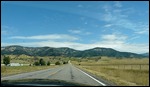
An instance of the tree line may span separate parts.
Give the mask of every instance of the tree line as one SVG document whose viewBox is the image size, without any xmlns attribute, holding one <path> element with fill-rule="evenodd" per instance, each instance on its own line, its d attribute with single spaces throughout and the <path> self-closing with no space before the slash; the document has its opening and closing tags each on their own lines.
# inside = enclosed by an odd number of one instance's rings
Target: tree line
<svg viewBox="0 0 150 87">
<path fill-rule="evenodd" d="M 34 64 L 32 65 L 39 66 L 43 66 L 48 65 L 49 67 L 50 63 L 48 60 L 47 64 L 42 58 L 38 61 L 34 62 Z"/>
<path fill-rule="evenodd" d="M 50 66 L 50 65 L 51 64 L 49 60 L 47 63 L 44 61 L 45 60 L 41 58 L 39 61 L 35 61 L 33 64 L 33 65 L 38 66 L 47 66 L 45 65 Z M 7 67 L 8 64 L 10 64 L 10 57 L 8 56 L 4 56 L 3 61 L 3 65 L 4 63 Z M 58 61 L 54 63 L 56 64 L 54 65 L 58 65 L 62 64 Z M 67 64 L 69 62 L 65 62 L 64 60 L 63 64 Z M 31 64 L 30 65 L 31 67 Z"/>
<path fill-rule="evenodd" d="M 39 66 L 43 66 L 48 65 L 49 67 L 50 63 L 48 60 L 47 64 L 42 58 L 38 61 L 34 62 L 34 64 L 32 65 Z M 54 63 L 56 64 L 54 65 L 60 65 L 62 64 L 58 61 Z M 65 62 L 64 60 L 63 64 L 67 64 L 69 62 Z"/>
</svg>

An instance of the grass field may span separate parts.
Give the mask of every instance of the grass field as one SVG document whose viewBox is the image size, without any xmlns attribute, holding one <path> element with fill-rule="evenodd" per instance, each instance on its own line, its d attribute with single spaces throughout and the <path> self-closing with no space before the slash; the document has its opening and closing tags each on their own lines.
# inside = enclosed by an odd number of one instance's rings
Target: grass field
<svg viewBox="0 0 150 87">
<path fill-rule="evenodd" d="M 52 66 L 1 66 L 1 76 L 5 76 L 17 74 L 25 72 L 28 72 L 40 70 L 51 68 L 57 67 L 59 67 L 54 65 Z"/>
<path fill-rule="evenodd" d="M 148 58 L 140 59 L 132 58 L 134 59 L 123 59 L 109 58 L 103 57 L 103 58 L 97 61 L 97 62 L 93 60 L 84 60 L 86 59 L 81 60 L 81 62 L 76 61 L 72 61 L 72 63 L 77 65 L 78 67 L 94 74 L 112 82 L 113 82 L 118 85 L 123 86 L 134 86 L 138 85 L 138 86 L 142 85 L 140 86 L 145 86 L 149 85 L 149 63 L 149 59 Z M 141 67 L 141 70 L 139 67 L 140 64 L 148 64 L 148 65 L 145 65 Z M 116 67 L 111 65 L 113 65 L 113 64 L 117 65 Z M 122 66 L 123 65 L 121 64 L 125 64 L 125 68 L 124 69 L 124 65 Z M 137 64 L 135 65 L 133 67 L 133 64 Z M 103 66 L 100 65 L 103 64 Z M 119 64 L 119 69 L 118 67 Z M 132 69 L 131 67 L 132 65 Z"/>
<path fill-rule="evenodd" d="M 126 86 L 136 86 L 136 85 L 140 86 L 145 86 L 149 85 L 149 58 L 137 59 L 139 58 L 125 58 L 119 59 L 115 58 L 101 57 L 101 59 L 97 60 L 94 59 L 96 58 L 73 58 L 57 57 L 52 56 L 38 57 L 39 56 L 35 57 L 38 59 L 42 58 L 46 61 L 50 61 L 52 65 L 53 64 L 57 61 L 61 61 L 60 62 L 71 60 L 71 63 L 75 64 L 76 66 L 94 74 L 112 82 L 116 83 L 117 85 Z M 58 66 L 25 66 L 11 67 L 1 66 L 1 75 L 4 76 L 20 73 L 25 72 L 27 72 L 39 70 L 56 67 Z M 30 56 L 22 55 L 18 56 L 14 55 L 10 55 L 11 59 L 11 62 L 16 62 L 21 63 L 32 64 L 34 61 L 34 57 Z M 2 62 L 2 57 L 1 59 L 1 64 Z"/>
<path fill-rule="evenodd" d="M 21 55 L 5 55 L 10 57 L 10 63 L 15 63 L 26 64 L 26 66 L 3 66 L 1 65 L 1 76 L 6 76 L 20 73 L 34 71 L 45 69 L 56 67 L 58 66 L 54 64 L 57 62 L 58 60 L 61 64 L 61 65 L 63 65 L 62 63 L 65 61 L 66 63 L 69 59 L 64 57 L 58 56 L 57 57 L 53 56 L 46 56 L 42 57 L 38 56 L 34 57 L 35 56 Z M 35 63 L 33 62 L 38 61 L 42 58 L 46 63 L 46 65 L 48 61 L 50 62 L 51 66 L 30 66 L 28 65 Z M 1 63 L 2 65 L 3 63 L 3 58 L 4 58 L 1 54 Z"/>
</svg>

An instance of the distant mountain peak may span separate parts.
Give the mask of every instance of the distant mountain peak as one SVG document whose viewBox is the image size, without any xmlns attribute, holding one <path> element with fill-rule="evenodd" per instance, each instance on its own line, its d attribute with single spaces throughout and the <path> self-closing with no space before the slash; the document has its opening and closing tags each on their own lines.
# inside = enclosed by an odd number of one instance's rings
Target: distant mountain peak
<svg viewBox="0 0 150 87">
<path fill-rule="evenodd" d="M 149 52 L 145 53 L 142 53 L 141 55 L 149 57 Z"/>
<path fill-rule="evenodd" d="M 111 48 L 97 47 L 90 49 L 81 51 L 77 50 L 67 47 L 61 47 L 57 48 L 45 46 L 46 47 L 25 47 L 17 45 L 13 45 L 9 46 L 6 46 L 5 49 L 2 47 L 1 48 L 1 55 L 7 54 L 10 55 L 8 54 L 20 55 L 24 54 L 27 55 L 36 56 L 34 55 L 41 56 L 60 56 L 64 55 L 62 56 L 77 57 L 86 57 L 101 56 L 116 57 L 129 57 L 127 58 L 134 57 L 146 57 L 143 55 L 137 54 L 129 52 L 120 52 Z"/>
</svg>

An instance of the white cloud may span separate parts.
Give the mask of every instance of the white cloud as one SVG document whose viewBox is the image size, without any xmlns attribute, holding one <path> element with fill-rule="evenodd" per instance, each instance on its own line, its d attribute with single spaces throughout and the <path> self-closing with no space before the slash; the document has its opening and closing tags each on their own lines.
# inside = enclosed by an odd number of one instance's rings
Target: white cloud
<svg viewBox="0 0 150 87">
<path fill-rule="evenodd" d="M 14 44 L 30 46 L 42 46 L 59 47 L 70 47 L 79 50 L 83 50 L 92 48 L 97 47 L 101 47 L 112 48 L 121 51 L 131 52 L 140 53 L 148 52 L 149 50 L 149 45 L 147 44 L 141 44 L 135 43 L 137 44 L 127 43 L 126 41 L 129 37 L 118 34 L 110 34 L 106 35 L 102 35 L 101 38 L 103 40 L 98 41 L 94 43 L 88 44 L 79 43 L 75 42 L 70 42 L 78 39 L 79 38 L 68 35 L 48 35 L 30 36 L 27 37 L 23 36 L 18 36 L 12 37 L 10 38 L 19 39 L 41 39 L 46 41 L 31 42 L 21 43 L 2 43 L 2 45 L 7 45 Z M 133 20 L 127 19 L 128 15 L 125 15 L 127 14 L 128 11 L 128 14 L 135 13 L 135 9 L 129 8 L 125 9 L 127 10 L 120 9 L 122 10 L 117 9 L 113 9 L 111 6 L 107 5 L 106 4 L 103 8 L 106 13 L 102 14 L 94 13 L 95 14 L 89 12 L 83 13 L 85 12 L 70 11 L 70 13 L 78 14 L 79 15 L 84 16 L 80 18 L 82 19 L 80 20 L 85 21 L 86 18 L 84 17 L 88 17 L 99 20 L 104 21 L 108 24 L 103 27 L 111 27 L 113 24 L 116 28 L 119 27 L 119 29 L 124 28 L 133 30 L 135 34 L 145 34 L 149 33 L 149 27 L 148 23 L 147 25 L 131 21 Z M 86 34 L 88 35 L 92 33 L 88 32 L 83 32 L 83 30 L 69 30 L 69 32 L 76 34 Z M 117 7 L 122 7 L 122 5 L 117 5 L 116 3 L 116 7 L 119 6 Z M 140 37 L 134 37 L 130 39 L 135 39 Z M 65 41 L 61 39 L 69 40 L 70 41 Z M 100 25 L 94 25 L 98 27 Z M 60 40 L 62 41 L 54 41 L 56 40 Z M 79 7 L 83 7 L 81 6 L 79 5 Z"/>
<path fill-rule="evenodd" d="M 81 30 L 68 30 L 69 32 L 77 34 L 81 33 Z"/>
<path fill-rule="evenodd" d="M 107 28 L 112 26 L 112 24 L 107 24 L 103 26 Z"/>
<path fill-rule="evenodd" d="M 71 33 L 83 35 L 89 35 L 93 33 L 85 31 L 83 29 L 81 30 L 67 30 Z"/>
<path fill-rule="evenodd" d="M 121 2 L 117 1 L 116 0 L 114 6 L 116 7 L 120 7 L 118 8 L 122 7 L 122 6 Z"/>
<path fill-rule="evenodd" d="M 129 19 L 127 14 L 123 14 L 123 13 L 127 13 L 129 11 L 125 10 L 121 9 L 123 10 L 112 9 L 114 10 L 109 10 L 108 7 L 110 6 L 105 6 L 106 13 L 105 13 L 101 16 L 101 20 L 105 21 L 105 22 L 109 24 L 105 25 L 103 26 L 107 28 L 107 27 L 111 27 L 111 25 L 114 25 L 116 29 L 120 29 L 124 28 L 122 29 L 127 29 L 131 30 L 137 34 L 150 34 L 148 33 L 149 29 L 149 24 L 147 22 L 143 22 L 141 23 L 135 22 Z M 135 12 L 135 9 L 134 10 Z"/>
<path fill-rule="evenodd" d="M 111 41 L 112 40 L 113 40 L 117 39 L 115 35 L 104 35 L 103 34 L 102 39 Z"/>
<path fill-rule="evenodd" d="M 53 34 L 49 35 L 44 35 L 30 36 L 15 36 L 9 38 L 11 39 L 29 39 L 42 40 L 78 40 L 78 38 L 76 37 L 64 34 Z"/>
<path fill-rule="evenodd" d="M 11 35 L 16 33 L 17 31 L 17 29 L 11 26 L 3 25 L 1 27 L 1 32 L 2 30 L 1 35 Z"/>
<path fill-rule="evenodd" d="M 110 11 L 112 7 L 110 5 L 106 5 L 106 4 L 101 8 L 103 8 L 105 12 L 109 12 Z"/>
<path fill-rule="evenodd" d="M 130 40 L 134 40 L 135 39 L 140 38 L 140 36 L 134 36 L 129 39 Z"/>
<path fill-rule="evenodd" d="M 143 30 L 135 32 L 135 33 L 140 34 L 144 34 L 149 32 L 149 30 L 145 29 L 147 30 Z"/>
<path fill-rule="evenodd" d="M 119 35 L 113 34 L 109 34 L 107 35 L 103 35 L 100 37 L 104 40 L 108 41 L 112 41 L 119 40 L 120 41 L 128 39 L 127 38 L 127 36 Z"/>
<path fill-rule="evenodd" d="M 142 53 L 149 52 L 149 45 L 147 44 L 121 44 L 120 47 L 116 48 L 117 50 L 131 52 L 138 53 Z"/>
<path fill-rule="evenodd" d="M 8 26 L 1 26 L 2 29 L 1 32 L 2 30 L 1 34 L 4 35 L 8 35 L 9 34 L 8 30 L 11 28 Z"/>
<path fill-rule="evenodd" d="M 55 41 L 48 40 L 44 41 L 32 42 L 16 43 L 2 43 L 2 46 L 13 45 L 18 45 L 27 46 L 40 47 L 46 46 L 53 47 L 68 47 L 76 49 L 76 45 L 77 46 L 81 46 L 82 44 L 74 42 L 58 41 Z M 79 47 L 77 47 L 77 48 L 78 48 Z"/>
<path fill-rule="evenodd" d="M 141 44 L 135 43 L 137 44 L 133 43 L 135 44 L 131 43 L 126 43 L 127 37 L 127 36 L 119 34 L 109 34 L 105 35 L 101 35 L 101 40 L 96 41 L 98 42 L 84 44 L 84 43 L 75 42 L 71 41 L 62 41 L 48 40 L 33 42 L 16 43 L 3 43 L 1 44 L 2 46 L 13 45 L 31 46 L 36 47 L 34 46 L 39 47 L 47 46 L 52 47 L 68 47 L 78 50 L 83 50 L 90 49 L 95 47 L 99 47 L 112 48 L 119 51 L 126 52 L 140 53 L 149 52 L 149 45 L 147 44 Z"/>
<path fill-rule="evenodd" d="M 106 22 L 111 22 L 116 20 L 117 18 L 114 14 L 113 16 L 111 12 L 107 12 L 107 13 L 102 15 L 102 20 Z"/>
<path fill-rule="evenodd" d="M 68 47 L 78 50 L 83 50 L 90 49 L 95 47 L 99 47 L 112 48 L 119 51 L 125 52 L 129 52 L 140 53 L 149 52 L 149 45 L 147 44 L 129 44 L 125 43 L 122 41 L 109 41 L 111 42 L 106 41 L 102 41 L 90 44 L 86 44 L 74 42 L 68 42 L 62 41 L 64 42 L 52 41 L 41 41 L 37 42 L 33 42 L 17 43 L 4 43 L 0 44 L 3 46 L 12 45 L 18 45 L 36 47 L 41 47 L 45 46 L 54 47 Z"/>
<path fill-rule="evenodd" d="M 138 29 L 134 32 L 137 34 L 147 34 L 148 36 L 149 32 L 149 24 L 143 25 L 145 24 L 140 24 L 139 29 Z"/>
</svg>

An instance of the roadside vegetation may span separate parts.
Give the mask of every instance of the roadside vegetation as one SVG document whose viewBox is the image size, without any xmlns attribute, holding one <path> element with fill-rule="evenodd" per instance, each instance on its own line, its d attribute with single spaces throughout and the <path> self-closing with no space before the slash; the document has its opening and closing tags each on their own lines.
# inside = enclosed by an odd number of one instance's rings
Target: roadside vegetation
<svg viewBox="0 0 150 87">
<path fill-rule="evenodd" d="M 54 64 L 56 65 L 60 65 L 60 62 L 58 61 Z"/>
<path fill-rule="evenodd" d="M 47 65 L 48 66 L 50 66 L 50 62 L 48 60 Z"/>
<path fill-rule="evenodd" d="M 7 76 L 21 73 L 35 71 L 42 70 L 51 68 L 58 67 L 54 65 L 52 66 L 1 66 L 1 76 Z"/>
<path fill-rule="evenodd" d="M 64 61 L 68 61 L 69 59 L 69 57 L 55 56 L 43 56 L 45 57 L 37 56 L 30 56 L 22 54 L 23 55 L 6 55 L 4 56 L 9 56 L 10 58 L 10 63 L 19 62 L 17 63 L 28 64 L 32 64 L 36 61 L 40 61 L 38 60 L 43 59 L 46 63 L 48 60 L 51 64 L 55 64 L 58 60 L 59 61 L 62 63 Z M 3 63 L 3 59 L 4 57 L 2 54 L 1 56 L 1 63 Z"/>
<path fill-rule="evenodd" d="M 20 55 L 8 55 L 2 56 L 1 54 L 1 76 L 5 76 L 17 74 L 27 72 L 36 71 L 50 68 L 59 67 L 56 65 L 63 65 L 68 63 L 69 58 L 62 57 L 62 58 L 58 56 L 57 57 L 55 56 L 51 56 L 47 57 L 49 56 L 42 57 L 36 56 L 32 57 L 34 56 Z M 23 66 L 6 66 L 11 63 L 16 63 L 23 64 Z"/>
<path fill-rule="evenodd" d="M 119 58 L 111 58 L 103 57 L 96 62 L 94 58 L 88 59 L 80 59 L 72 60 L 71 63 L 75 64 L 75 65 L 84 70 L 94 74 L 100 77 L 116 84 L 116 85 L 123 86 L 148 86 L 149 84 L 149 58 L 140 59 L 134 58 L 130 59 L 126 58 L 121 59 Z"/>
<path fill-rule="evenodd" d="M 4 63 L 7 67 L 8 64 L 10 64 L 10 57 L 8 56 L 4 56 L 3 61 L 3 65 Z"/>
<path fill-rule="evenodd" d="M 7 63 L 5 65 L 7 65 L 8 62 L 11 63 L 16 62 L 14 63 L 19 63 L 28 64 L 27 66 L 2 66 L 1 64 L 1 74 L 2 76 L 6 76 L 20 73 L 34 71 L 51 68 L 56 67 L 58 67 L 58 65 L 62 65 L 67 64 L 70 59 L 71 63 L 84 70 L 94 74 L 100 77 L 116 84 L 116 85 L 123 86 L 137 86 L 135 85 L 142 86 L 148 86 L 149 84 L 149 58 L 117 58 L 113 57 L 109 58 L 104 56 L 91 57 L 81 58 L 83 57 L 74 58 L 76 57 L 71 57 L 53 56 L 46 56 L 44 57 L 34 56 L 18 55 L 20 56 L 14 55 L 6 55 L 6 57 L 9 57 Z M 3 63 L 3 65 L 5 60 L 6 61 L 5 57 L 1 55 L 1 63 Z"/>
</svg>

